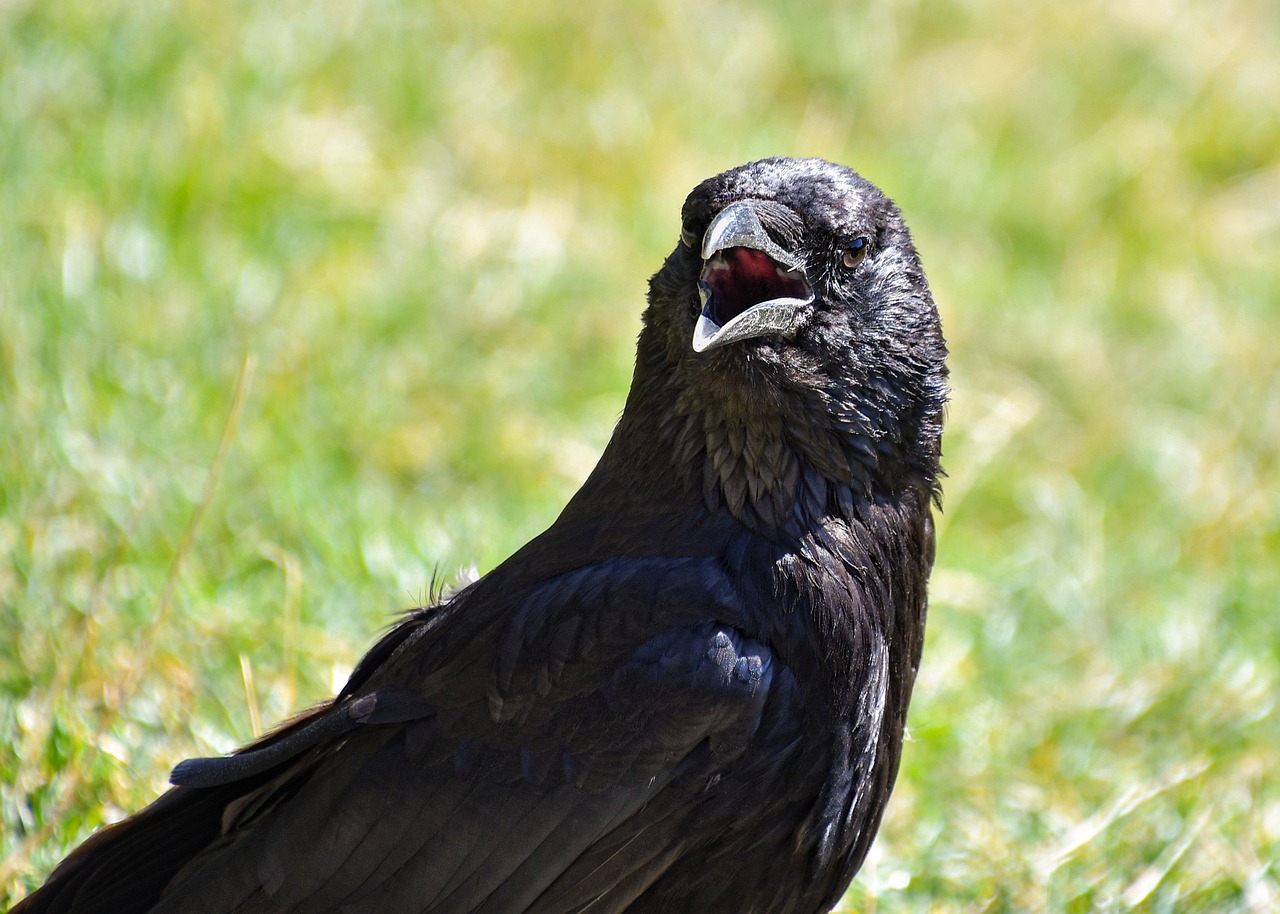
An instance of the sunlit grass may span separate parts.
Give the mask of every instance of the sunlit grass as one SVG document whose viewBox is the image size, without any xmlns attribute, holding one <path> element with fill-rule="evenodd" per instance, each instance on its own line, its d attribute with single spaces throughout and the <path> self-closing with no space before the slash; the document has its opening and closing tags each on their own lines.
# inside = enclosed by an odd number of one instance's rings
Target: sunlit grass
<svg viewBox="0 0 1280 914">
<path fill-rule="evenodd" d="M 900 784 L 874 855 L 846 901 L 853 911 L 1269 911 L 1280 905 L 1280 735 L 1275 706 L 1280 676 L 1280 268 L 1280 13 L 1268 2 L 1017 4 L 628 4 L 11 3 L 0 10 L 0 872 L 0 891 L 19 898 L 78 840 L 152 798 L 181 757 L 226 750 L 330 691 L 383 625 L 470 563 L 487 569 L 548 523 L 593 463 L 623 402 L 646 279 L 675 240 L 682 195 L 705 175 L 762 154 L 817 154 L 856 166 L 902 203 L 925 257 L 954 353 L 945 504 L 929 637 Z"/>
</svg>

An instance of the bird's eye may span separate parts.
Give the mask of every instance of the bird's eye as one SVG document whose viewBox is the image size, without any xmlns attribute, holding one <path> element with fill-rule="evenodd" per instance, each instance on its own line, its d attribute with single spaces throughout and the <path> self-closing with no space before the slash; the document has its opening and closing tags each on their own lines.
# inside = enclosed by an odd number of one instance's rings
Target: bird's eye
<svg viewBox="0 0 1280 914">
<path fill-rule="evenodd" d="M 682 227 L 680 237 L 681 243 L 691 249 L 696 249 L 699 238 L 698 234 L 687 225 Z"/>
<path fill-rule="evenodd" d="M 869 245 L 867 239 L 863 237 L 859 237 L 851 241 L 845 250 L 842 257 L 842 263 L 844 267 L 851 269 L 855 267 L 862 262 L 869 250 Z"/>
</svg>

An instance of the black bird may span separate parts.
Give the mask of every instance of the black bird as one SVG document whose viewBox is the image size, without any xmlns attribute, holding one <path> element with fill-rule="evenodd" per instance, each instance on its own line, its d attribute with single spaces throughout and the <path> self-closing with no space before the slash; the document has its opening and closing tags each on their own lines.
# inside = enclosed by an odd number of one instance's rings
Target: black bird
<svg viewBox="0 0 1280 914">
<path fill-rule="evenodd" d="M 127 912 L 819 912 L 836 904 L 866 856 L 896 777 L 909 698 L 920 658 L 934 545 L 931 502 L 937 499 L 946 351 L 937 313 L 906 226 L 891 200 L 851 170 L 819 160 L 771 158 L 733 169 L 699 184 L 685 201 L 680 242 L 651 281 L 632 386 L 622 417 L 596 469 L 552 526 L 487 575 L 437 604 L 414 611 L 372 648 L 335 699 L 227 758 L 190 760 L 174 769 L 173 789 L 138 814 L 89 838 L 14 912 Z"/>
</svg>

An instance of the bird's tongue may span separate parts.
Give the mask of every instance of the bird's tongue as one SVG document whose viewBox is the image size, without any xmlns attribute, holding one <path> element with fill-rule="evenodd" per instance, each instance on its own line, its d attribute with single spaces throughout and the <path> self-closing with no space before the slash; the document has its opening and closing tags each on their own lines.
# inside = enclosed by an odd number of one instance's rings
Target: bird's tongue
<svg viewBox="0 0 1280 914">
<path fill-rule="evenodd" d="M 707 315 L 721 327 L 754 305 L 779 298 L 803 298 L 811 294 L 801 272 L 784 270 L 764 252 L 744 247 L 732 247 L 720 252 L 707 262 L 702 279 L 709 293 L 707 301 Z"/>
</svg>

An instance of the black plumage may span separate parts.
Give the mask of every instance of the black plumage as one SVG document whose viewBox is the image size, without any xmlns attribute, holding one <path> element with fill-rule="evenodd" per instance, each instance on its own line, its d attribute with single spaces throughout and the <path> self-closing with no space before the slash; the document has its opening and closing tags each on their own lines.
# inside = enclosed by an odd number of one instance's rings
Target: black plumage
<svg viewBox="0 0 1280 914">
<path fill-rule="evenodd" d="M 373 647 L 337 698 L 227 759 L 191 760 L 174 771 L 175 787 L 145 810 L 82 844 L 16 912 L 408 912 L 823 912 L 836 903 L 866 856 L 893 784 L 923 636 L 946 384 L 945 343 L 916 251 L 894 204 L 855 172 L 823 161 L 774 158 L 749 164 L 704 181 L 685 201 L 681 241 L 651 281 L 632 388 L 623 414 L 599 465 L 551 527 L 486 576 L 436 605 L 416 610 Z"/>
</svg>

